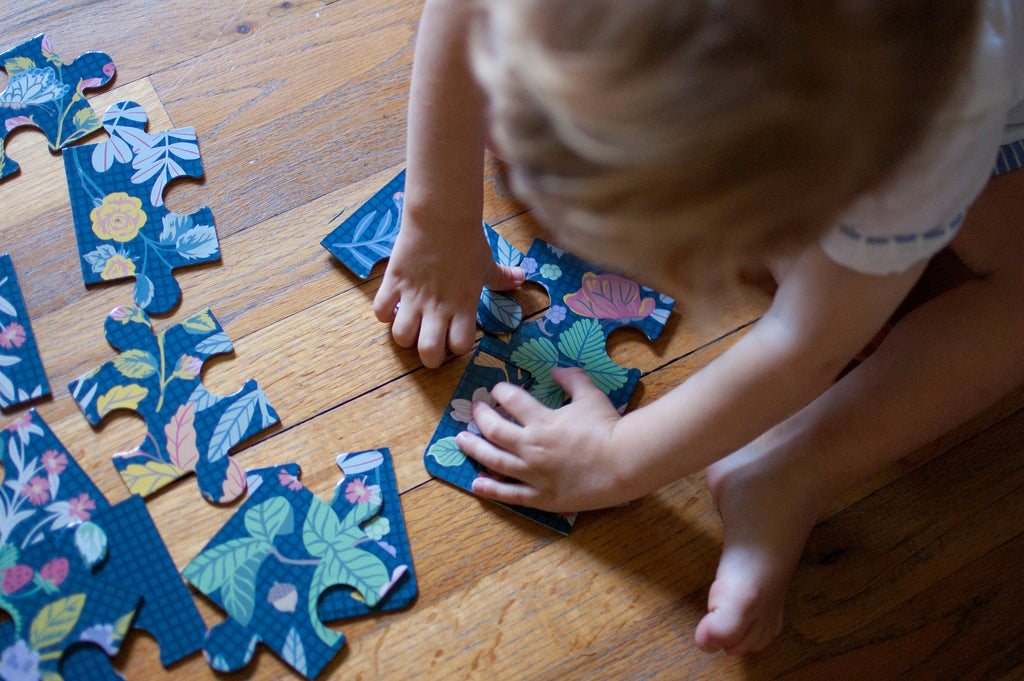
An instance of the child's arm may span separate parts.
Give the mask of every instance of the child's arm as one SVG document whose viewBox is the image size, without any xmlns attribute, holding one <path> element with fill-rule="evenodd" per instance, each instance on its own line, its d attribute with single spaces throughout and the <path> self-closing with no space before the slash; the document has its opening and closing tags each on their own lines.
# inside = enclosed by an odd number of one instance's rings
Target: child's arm
<svg viewBox="0 0 1024 681">
<path fill-rule="evenodd" d="M 391 322 L 394 339 L 405 348 L 416 345 L 426 366 L 437 367 L 444 361 L 446 343 L 457 354 L 471 350 L 475 335 L 475 311 L 483 284 L 502 291 L 522 283 L 524 273 L 518 268 L 504 268 L 495 264 L 481 227 L 483 150 L 485 143 L 485 100 L 469 71 L 466 38 L 470 13 L 464 0 L 428 0 L 425 5 L 416 44 L 409 108 L 406 184 L 401 228 L 373 308 L 382 322 Z"/>
<path fill-rule="evenodd" d="M 834 264 L 816 245 L 801 256 L 786 275 L 769 311 L 741 340 L 698 373 L 656 401 L 621 417 L 581 370 L 563 369 L 554 374 L 573 400 L 558 410 L 546 409 L 524 391 L 508 384 L 497 385 L 491 394 L 521 425 L 505 420 L 486 404 L 474 405 L 473 417 L 486 440 L 463 432 L 457 441 L 466 453 L 491 470 L 522 482 L 518 485 L 480 477 L 473 486 L 477 494 L 503 502 L 562 512 L 605 507 L 637 498 L 730 454 L 812 401 L 831 385 L 840 370 L 881 328 L 921 274 L 923 263 L 903 274 L 881 277 L 860 274 Z"/>
</svg>

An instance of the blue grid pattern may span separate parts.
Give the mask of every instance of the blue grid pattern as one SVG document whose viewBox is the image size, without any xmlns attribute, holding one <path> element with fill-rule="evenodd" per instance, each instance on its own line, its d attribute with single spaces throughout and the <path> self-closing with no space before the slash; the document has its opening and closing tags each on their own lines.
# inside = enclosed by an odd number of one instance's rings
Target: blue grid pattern
<svg viewBox="0 0 1024 681">
<path fill-rule="evenodd" d="M 7 253 L 0 256 L 0 361 L 0 407 L 5 408 L 30 401 L 49 394 L 50 390 L 25 304 L 18 283 L 12 260 Z"/>
</svg>

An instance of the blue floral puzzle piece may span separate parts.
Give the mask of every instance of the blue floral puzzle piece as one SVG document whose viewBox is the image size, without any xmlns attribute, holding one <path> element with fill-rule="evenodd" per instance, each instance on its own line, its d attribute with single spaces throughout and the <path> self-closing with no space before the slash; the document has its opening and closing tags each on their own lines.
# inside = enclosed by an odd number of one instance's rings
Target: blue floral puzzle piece
<svg viewBox="0 0 1024 681">
<path fill-rule="evenodd" d="M 204 648 L 212 667 L 219 671 L 236 671 L 249 663 L 260 640 L 306 678 L 314 678 L 344 645 L 344 634 L 324 627 L 321 612 L 334 609 L 330 604 L 338 597 L 352 601 L 356 593 L 367 612 L 378 612 L 413 579 L 404 525 L 383 521 L 382 506 L 399 504 L 392 477 L 383 472 L 391 467 L 387 449 L 353 455 L 348 461 L 352 474 L 343 479 L 329 505 L 311 493 L 299 481 L 299 466 L 292 464 L 257 470 L 249 474 L 249 496 L 240 508 L 183 572 L 185 578 L 227 612 L 228 618 L 210 630 Z"/>
<path fill-rule="evenodd" d="M 106 552 L 104 578 L 109 578 L 111 569 L 121 574 L 117 579 L 124 588 L 132 588 L 146 600 L 133 626 L 149 631 L 159 641 L 162 664 L 168 665 L 200 649 L 205 633 L 205 625 L 141 499 L 137 496 L 112 507 L 41 417 L 32 409 L 9 424 L 0 434 L 0 450 L 5 478 L 0 489 L 0 554 L 15 555 L 57 534 L 72 534 L 82 546 L 89 536 L 103 538 L 96 546 L 97 555 L 106 547 L 114 547 Z M 66 673 L 65 678 L 94 678 Z"/>
<path fill-rule="evenodd" d="M 322 240 L 321 244 L 360 278 L 367 278 L 375 264 L 391 255 L 401 224 L 404 196 L 405 169 L 365 202 Z M 478 306 L 476 319 L 481 328 L 492 333 L 508 333 L 518 327 L 522 318 L 522 312 L 518 303 L 512 296 L 484 288 Z M 496 261 L 501 265 L 516 266 L 524 255 L 491 228 L 486 222 L 482 224 Z"/>
<path fill-rule="evenodd" d="M 64 63 L 43 34 L 35 38 L 0 54 L 0 67 L 7 72 L 9 80 L 6 88 L 0 95 L 0 119 L 4 127 L 0 134 L 0 180 L 17 171 L 18 164 L 5 155 L 4 142 L 8 133 L 20 126 L 35 126 L 46 135 L 51 150 L 55 151 L 99 129 L 101 123 L 83 95 L 84 90 L 102 87 L 111 80 L 115 72 L 114 65 L 108 55 L 100 52 L 84 53 L 71 63 Z"/>
<path fill-rule="evenodd" d="M 229 456 L 229 450 L 244 440 L 279 422 L 279 417 L 254 379 L 247 381 L 239 391 L 229 396 L 211 395 L 199 381 L 203 363 L 208 357 L 233 351 L 233 345 L 208 308 L 156 335 L 147 314 L 137 306 L 118 306 L 106 317 L 105 332 L 110 345 L 121 351 L 120 356 L 70 383 L 68 388 L 89 422 L 96 426 L 111 412 L 121 408 L 136 411 L 147 423 L 146 439 L 132 451 L 114 455 L 114 464 L 131 492 L 146 497 L 194 470 L 203 497 L 217 503 L 228 503 L 245 492 L 245 475 L 242 467 Z"/>
<path fill-rule="evenodd" d="M 473 401 L 490 399 L 489 389 L 503 380 L 523 386 L 544 405 L 555 409 L 566 401 L 562 390 L 551 377 L 551 370 L 559 365 L 581 367 L 620 411 L 625 409 L 640 378 L 640 370 L 622 367 L 611 360 L 606 351 L 607 335 L 621 326 L 635 326 L 654 341 L 663 329 L 675 301 L 616 274 L 603 273 L 578 258 L 537 239 L 520 264 L 526 270 L 528 279 L 540 283 L 548 292 L 552 303 L 543 318 L 522 325 L 505 340 L 485 334 L 425 452 L 424 461 L 428 472 L 471 492 L 473 479 L 488 472 L 463 454 L 454 443 L 457 433 L 474 427 L 469 408 Z M 509 506 L 516 511 L 559 532 L 568 533 L 576 517 L 571 514 L 555 514 Z"/>
<path fill-rule="evenodd" d="M 80 539 L 78 531 L 53 534 L 20 552 L 9 543 L 0 548 L 0 608 L 11 616 L 12 624 L 0 630 L 0 677 L 7 679 L 36 678 L 60 678 L 64 659 L 75 657 L 75 652 L 89 646 L 98 646 L 111 658 L 118 653 L 142 599 L 139 593 L 125 587 L 120 571 L 106 564 L 94 550 L 95 542 Z M 92 655 L 89 660 L 109 668 L 98 656 Z M 35 668 L 37 676 L 26 676 L 24 671 Z M 96 528 L 86 523 L 81 529 Z"/>
<path fill-rule="evenodd" d="M 171 271 L 177 267 L 220 260 L 219 244 L 210 208 L 203 208 L 189 215 L 173 213 L 163 204 L 163 193 L 168 183 L 179 177 L 201 178 L 203 171 L 195 129 L 190 127 L 155 133 L 145 132 L 148 117 L 144 109 L 135 102 L 124 101 L 110 105 L 103 117 L 103 125 L 111 137 L 105 142 L 68 148 L 63 153 L 83 277 L 86 284 L 135 277 L 134 302 L 151 313 L 163 313 L 173 308 L 180 298 L 180 288 Z"/>
<path fill-rule="evenodd" d="M 34 400 L 51 392 L 47 381 L 36 341 L 10 256 L 4 253 L 0 258 L 0 407 L 5 408 Z"/>
</svg>

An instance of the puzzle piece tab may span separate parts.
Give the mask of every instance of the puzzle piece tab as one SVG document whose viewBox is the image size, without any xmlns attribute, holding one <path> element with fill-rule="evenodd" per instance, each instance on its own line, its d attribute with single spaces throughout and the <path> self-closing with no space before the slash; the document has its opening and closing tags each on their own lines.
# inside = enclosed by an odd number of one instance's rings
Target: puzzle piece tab
<svg viewBox="0 0 1024 681">
<path fill-rule="evenodd" d="M 145 419 L 148 433 L 144 441 L 133 450 L 114 455 L 114 463 L 131 492 L 147 496 L 194 470 L 203 497 L 214 502 L 227 504 L 245 492 L 245 475 L 242 467 L 229 456 L 230 448 L 280 421 L 261 388 L 250 378 L 235 395 L 219 396 L 209 393 L 199 380 L 203 362 L 211 356 L 233 351 L 232 343 L 209 310 L 205 310 L 155 336 L 148 315 L 136 306 L 115 307 L 105 321 L 106 338 L 114 348 L 122 351 L 118 357 L 69 384 L 69 390 L 92 425 L 98 425 L 108 413 L 118 409 L 134 410 Z"/>
<path fill-rule="evenodd" d="M 0 180 L 19 170 L 18 164 L 5 155 L 4 140 L 9 132 L 20 126 L 35 126 L 46 135 L 51 151 L 55 151 L 99 129 L 101 122 L 84 97 L 83 91 L 101 87 L 110 81 L 116 70 L 109 56 L 100 52 L 88 52 L 69 63 L 64 63 L 43 34 L 35 38 L 0 54 L 0 67 L 6 71 L 9 78 L 7 86 L 0 94 L 0 118 L 4 127 L 0 134 Z"/>
<path fill-rule="evenodd" d="M 220 260 L 219 245 L 211 210 L 205 207 L 189 215 L 174 214 L 164 206 L 163 194 L 167 184 L 178 177 L 202 178 L 203 172 L 195 129 L 190 127 L 155 133 L 145 132 L 148 117 L 144 109 L 135 102 L 125 101 L 110 105 L 103 117 L 103 125 L 111 137 L 104 142 L 67 148 L 63 155 L 84 281 L 89 284 L 135 277 L 134 303 L 152 313 L 163 313 L 173 308 L 180 298 L 180 288 L 171 271 L 183 266 Z"/>
<path fill-rule="evenodd" d="M 34 400 L 50 393 L 38 348 L 10 256 L 4 253 L 0 258 L 0 407 L 5 408 Z"/>
<path fill-rule="evenodd" d="M 491 400 L 489 391 L 498 382 L 505 381 L 526 387 L 535 398 L 552 409 L 561 406 L 566 401 L 562 390 L 551 377 L 551 370 L 558 366 L 582 367 L 620 412 L 625 409 L 640 377 L 640 370 L 624 368 L 612 361 L 605 350 L 609 332 L 623 326 L 635 326 L 653 341 L 662 331 L 675 301 L 621 276 L 602 272 L 566 252 L 536 239 L 521 264 L 530 280 L 540 283 L 549 293 L 551 305 L 543 318 L 525 324 L 505 339 L 485 334 L 425 452 L 424 463 L 429 473 L 470 492 L 475 477 L 490 474 L 456 447 L 455 436 L 461 431 L 475 428 L 469 408 L 474 400 Z M 576 517 L 572 514 L 557 514 L 518 507 L 509 508 L 562 533 L 568 533 Z"/>
<path fill-rule="evenodd" d="M 391 255 L 400 228 L 404 198 L 405 169 L 321 240 L 321 244 L 360 278 L 367 278 L 375 264 Z M 483 288 L 475 317 L 482 329 L 495 333 L 508 333 L 518 327 L 522 319 L 521 308 L 513 296 Z M 482 224 L 496 262 L 508 266 L 517 266 L 524 255 L 502 237 L 486 223 Z"/>
<path fill-rule="evenodd" d="M 237 512 L 184 571 L 184 577 L 226 611 L 229 618 L 211 629 L 204 647 L 213 669 L 233 672 L 248 664 L 259 641 L 274 650 L 284 661 L 309 679 L 316 676 L 344 644 L 344 634 L 324 627 L 325 616 L 352 616 L 401 607 L 413 600 L 416 590 L 410 553 L 388 450 L 384 449 L 347 455 L 341 459 L 346 475 L 339 483 L 330 505 L 312 494 L 298 481 L 299 469 L 296 463 L 253 471 L 249 477 L 249 496 Z"/>
<path fill-rule="evenodd" d="M 43 556 L 56 554 L 64 543 L 71 540 L 89 564 L 102 563 L 102 570 L 94 569 L 92 579 L 81 578 L 80 589 L 90 599 L 103 598 L 107 589 L 116 588 L 126 604 L 135 609 L 140 598 L 144 601 L 132 626 L 150 631 L 159 643 L 162 664 L 168 665 L 200 649 L 205 633 L 205 625 L 140 497 L 134 496 L 113 508 L 34 409 L 10 423 L 0 434 L 0 450 L 5 478 L 0 490 L 0 559 L 0 574 L 12 580 L 9 587 L 28 576 L 26 569 L 16 567 L 39 545 Z M 104 656 L 89 655 L 95 651 L 89 647 L 73 656 L 77 664 L 65 658 L 61 667 L 65 678 L 90 679 L 115 678 Z M 19 599 L 11 599 L 16 610 L 23 607 Z M 0 640 L 17 639 L 12 631 L 9 639 L 0 632 Z M 1 598 L 14 592 L 0 588 Z M 113 653 L 108 644 L 103 649 Z"/>
</svg>

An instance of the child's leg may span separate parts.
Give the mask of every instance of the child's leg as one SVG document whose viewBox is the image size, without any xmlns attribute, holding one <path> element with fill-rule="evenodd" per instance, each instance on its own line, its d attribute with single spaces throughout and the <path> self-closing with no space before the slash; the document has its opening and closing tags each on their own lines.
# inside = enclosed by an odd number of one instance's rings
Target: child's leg
<svg viewBox="0 0 1024 681">
<path fill-rule="evenodd" d="M 695 634 L 700 648 L 741 654 L 762 648 L 780 632 L 787 585 L 817 516 L 837 495 L 983 410 L 1024 381 L 1024 219 L 1019 217 L 1024 191 L 1024 170 L 994 178 L 976 203 L 953 249 L 980 276 L 922 305 L 900 321 L 875 353 L 810 405 L 755 442 L 709 468 L 706 476 L 724 523 L 724 549 L 705 615 Z"/>
</svg>

